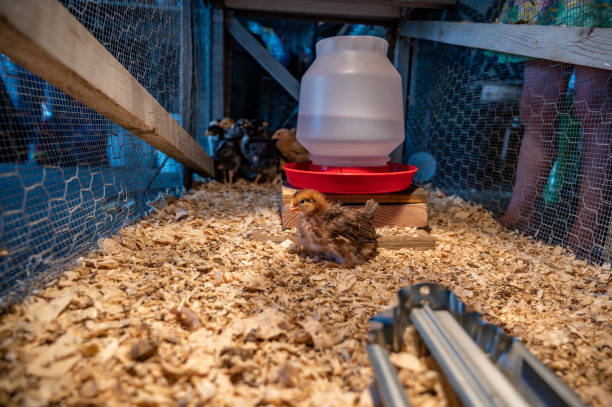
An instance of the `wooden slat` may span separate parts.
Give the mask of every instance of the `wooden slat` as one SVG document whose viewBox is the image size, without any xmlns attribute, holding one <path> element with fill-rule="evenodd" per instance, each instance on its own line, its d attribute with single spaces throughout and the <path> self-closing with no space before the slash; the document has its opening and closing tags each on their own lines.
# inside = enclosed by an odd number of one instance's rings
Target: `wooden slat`
<svg viewBox="0 0 612 407">
<path fill-rule="evenodd" d="M 381 204 L 374 217 L 374 226 L 378 228 L 386 226 L 393 227 L 393 226 L 402 227 L 423 227 L 427 226 L 427 207 L 425 203 L 414 203 L 412 204 Z M 291 228 L 296 226 L 298 221 L 298 214 L 294 212 L 288 212 L 288 205 L 282 205 L 281 209 L 281 223 L 284 228 Z M 363 205 L 347 205 L 346 207 L 357 209 L 363 207 Z"/>
<path fill-rule="evenodd" d="M 324 194 L 327 199 L 332 202 L 340 201 L 345 204 L 356 204 L 365 203 L 367 200 L 372 199 L 379 203 L 425 203 L 427 199 L 427 195 L 425 189 L 412 187 L 407 190 L 392 193 L 374 194 Z M 281 191 L 283 204 L 290 204 L 293 195 L 299 190 L 287 184 L 283 184 Z"/>
<path fill-rule="evenodd" d="M 435 249 L 436 239 L 428 233 L 420 229 L 412 233 L 393 235 L 384 235 L 378 238 L 379 247 L 391 250 L 398 250 L 404 248 L 410 248 L 420 250 Z"/>
<path fill-rule="evenodd" d="M 378 20 L 395 20 L 401 18 L 401 7 L 436 8 L 453 5 L 457 0 L 260 0 L 256 1 L 250 0 L 225 0 L 224 4 L 229 9 L 278 14 L 289 14 L 307 16 L 315 16 L 321 18 L 335 17 L 340 18 L 356 18 Z"/>
<path fill-rule="evenodd" d="M 397 250 L 405 248 L 409 248 L 417 250 L 426 250 L 435 248 L 436 239 L 428 233 L 420 229 L 412 233 L 408 233 L 393 235 L 383 235 L 378 237 L 378 244 L 380 248 L 391 250 Z M 253 241 L 264 242 L 268 241 L 276 243 L 280 243 L 288 239 L 294 242 L 298 241 L 294 235 L 284 235 L 280 236 L 258 231 L 255 231 L 251 238 Z"/>
<path fill-rule="evenodd" d="M 235 17 L 231 17 L 229 23 L 229 32 L 252 57 L 284 88 L 295 100 L 299 99 L 300 82 L 283 66 L 270 54 L 266 48 L 259 43 L 255 38 Z"/>
<path fill-rule="evenodd" d="M 612 70 L 612 28 L 596 28 L 526 25 L 469 23 L 465 22 L 440 22 L 408 21 L 402 31 L 402 35 L 409 37 L 441 42 L 450 44 L 497 51 L 567 63 L 594 67 L 608 70 Z"/>
<path fill-rule="evenodd" d="M 56 0 L 0 0 L 0 51 L 30 71 L 124 128 L 158 149 L 203 175 L 210 175 L 214 173 L 213 161 L 199 145 L 108 51 Z"/>
<path fill-rule="evenodd" d="M 379 19 L 399 19 L 400 15 L 400 7 L 394 5 L 374 4 L 353 4 L 349 5 L 340 2 L 324 0 L 265 0 L 261 1 L 243 0 L 225 0 L 225 6 L 230 9 L 292 14 L 301 15 L 315 15 L 321 17 L 357 17 Z"/>
</svg>

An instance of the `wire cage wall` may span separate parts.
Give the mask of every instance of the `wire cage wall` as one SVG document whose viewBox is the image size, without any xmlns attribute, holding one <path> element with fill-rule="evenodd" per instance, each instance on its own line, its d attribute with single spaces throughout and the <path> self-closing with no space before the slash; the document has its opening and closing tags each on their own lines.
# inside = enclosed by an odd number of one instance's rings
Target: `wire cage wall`
<svg viewBox="0 0 612 407">
<path fill-rule="evenodd" d="M 0 405 L 92 404 L 269 405 L 374 405 L 392 387 L 416 404 L 454 404 L 448 368 L 418 316 L 382 307 L 420 302 L 443 341 L 465 329 L 483 350 L 494 348 L 499 364 L 519 393 L 525 382 L 538 399 L 565 400 L 607 407 L 612 396 L 610 384 L 610 264 L 612 248 L 612 71 L 600 67 L 612 53 L 612 28 L 602 34 L 597 27 L 612 25 L 609 0 L 436 0 L 436 10 L 406 9 L 403 1 L 304 0 L 299 2 L 223 0 L 0 0 L 0 95 Z M 343 202 L 314 211 L 311 235 L 322 235 L 332 255 L 309 253 L 307 238 L 284 226 L 285 203 L 294 191 L 275 181 L 259 186 L 245 147 L 253 140 L 267 148 L 273 143 L 253 137 L 259 128 L 239 120 L 227 133 L 210 121 L 227 117 L 268 121 L 269 131 L 297 125 L 299 79 L 315 57 L 315 41 L 335 35 L 376 35 L 389 40 L 388 58 L 401 74 L 406 124 L 405 142 L 389 158 L 419 167 L 415 189 L 378 197 L 382 227 L 376 230 L 378 246 L 373 246 L 369 216 L 347 214 L 371 197 L 351 196 Z M 574 60 L 541 51 L 549 60 L 536 59 L 532 29 L 555 23 L 579 27 L 545 27 L 544 34 L 580 33 Z M 230 186 L 208 180 L 224 168 L 214 146 L 230 146 L 239 182 Z M 588 48 L 591 32 L 608 52 L 589 68 L 576 57 L 595 58 Z M 573 5 L 533 15 L 515 5 L 534 3 Z M 525 42 L 524 55 L 492 43 L 499 39 Z M 508 343 L 520 362 L 505 369 Z M 208 183 L 189 190 L 194 171 Z M 333 263 L 356 253 L 365 261 Z M 74 87 L 58 79 L 57 72 L 74 80 Z M 394 372 L 398 377 L 381 379 L 380 371 Z M 451 325 L 453 316 L 469 324 Z M 476 343 L 470 357 L 481 357 Z M 58 18 L 36 19 L 37 13 Z"/>
<path fill-rule="evenodd" d="M 534 69 L 535 60 L 473 48 L 415 39 L 410 41 L 410 66 L 402 72 L 408 83 L 406 107 L 406 137 L 403 160 L 422 168 L 416 179 L 480 204 L 501 217 L 514 207 L 513 217 L 505 216 L 506 224 L 549 243 L 572 247 L 578 255 L 595 262 L 609 261 L 612 243 L 610 224 L 611 179 L 610 72 L 591 75 L 583 69 L 552 61 Z M 183 165 L 28 71 L 4 55 L 0 55 L 0 235 L 0 297 L 5 301 L 22 296 L 41 279 L 51 279 L 66 263 L 93 248 L 99 238 L 114 232 L 150 210 L 150 202 L 166 194 L 183 192 Z M 227 106 L 213 108 L 214 68 L 212 5 L 205 0 L 62 0 L 62 4 L 209 153 L 213 153 L 205 135 L 209 123 L 224 110 L 238 117 L 259 118 L 269 122 L 271 129 L 296 126 L 298 102 L 237 43 L 226 36 L 231 57 L 222 62 L 231 75 L 226 75 Z M 241 22 L 298 80 L 313 59 L 315 41 L 336 34 L 394 36 L 388 25 L 343 24 L 298 20 L 288 23 L 283 20 L 238 16 Z M 526 23 L 605 27 L 612 25 L 609 1 L 573 2 L 573 6 L 532 16 L 508 12 L 516 2 L 493 1 L 485 2 L 460 1 L 453 7 L 416 14 L 411 17 L 439 21 L 509 22 L 510 17 Z M 534 177 L 517 176 L 526 137 L 539 132 L 543 157 Z M 538 76 L 558 78 L 547 97 L 536 85 Z"/>
<path fill-rule="evenodd" d="M 0 55 L 0 130 L 2 134 L 0 149 L 0 298 L 4 305 L 19 298 L 42 280 L 52 279 L 65 264 L 94 247 L 99 238 L 109 235 L 150 210 L 150 202 L 168 194 L 180 194 L 183 190 L 183 165 L 23 68 L 6 56 Z M 103 1 L 63 0 L 63 5 L 130 73 L 171 115 L 176 121 L 202 140 L 210 113 L 192 117 L 198 103 L 205 104 L 210 95 L 206 93 L 206 76 L 210 69 L 205 45 L 210 34 L 210 6 L 203 2 L 174 0 L 154 1 Z M 198 87 L 192 86 L 196 76 Z"/>
<path fill-rule="evenodd" d="M 612 248 L 610 217 L 612 194 L 612 78 L 610 71 L 425 40 L 413 40 L 409 98 L 407 104 L 404 160 L 421 168 L 416 178 L 489 209 L 506 225 L 550 244 L 570 247 L 579 257 L 598 263 L 609 261 Z M 457 6 L 432 16 L 437 20 L 488 22 L 514 22 L 510 18 L 530 24 L 608 27 L 612 25 L 612 6 L 607 2 L 559 2 L 561 8 L 548 7 L 533 15 L 519 7 L 522 2 L 492 2 L 484 8 L 478 2 L 460 2 Z"/>
</svg>

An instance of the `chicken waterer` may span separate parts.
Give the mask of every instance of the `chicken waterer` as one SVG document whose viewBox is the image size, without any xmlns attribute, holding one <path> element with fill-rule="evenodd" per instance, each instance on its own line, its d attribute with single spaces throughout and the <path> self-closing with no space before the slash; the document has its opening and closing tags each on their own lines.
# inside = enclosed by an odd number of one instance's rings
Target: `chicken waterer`
<svg viewBox="0 0 612 407">
<path fill-rule="evenodd" d="M 371 36 L 338 36 L 320 40 L 316 45 L 316 58 L 302 78 L 301 85 L 297 126 L 297 139 L 310 153 L 312 164 L 296 166 L 289 163 L 285 168 L 289 183 L 297 187 L 310 187 L 325 192 L 348 193 L 372 193 L 391 192 L 405 189 L 409 186 L 416 171 L 415 167 L 399 164 L 388 165 L 390 153 L 404 140 L 404 125 L 402 79 L 387 57 L 388 43 L 385 39 Z M 377 181 L 368 183 L 363 182 L 368 175 L 375 177 Z M 330 183 L 328 179 L 332 175 L 337 178 L 341 174 L 339 181 Z"/>
</svg>

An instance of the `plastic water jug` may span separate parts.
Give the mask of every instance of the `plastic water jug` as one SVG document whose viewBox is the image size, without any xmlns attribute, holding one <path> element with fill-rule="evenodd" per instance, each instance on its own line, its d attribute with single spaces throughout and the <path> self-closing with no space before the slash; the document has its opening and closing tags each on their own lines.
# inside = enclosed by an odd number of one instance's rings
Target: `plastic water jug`
<svg viewBox="0 0 612 407">
<path fill-rule="evenodd" d="M 297 138 L 309 152 L 313 164 L 325 166 L 361 167 L 384 166 L 389 160 L 389 154 L 404 140 L 404 124 L 401 76 L 386 57 L 388 44 L 385 39 L 371 36 L 338 36 L 320 40 L 316 45 L 316 58 L 302 78 L 297 127 Z"/>
</svg>

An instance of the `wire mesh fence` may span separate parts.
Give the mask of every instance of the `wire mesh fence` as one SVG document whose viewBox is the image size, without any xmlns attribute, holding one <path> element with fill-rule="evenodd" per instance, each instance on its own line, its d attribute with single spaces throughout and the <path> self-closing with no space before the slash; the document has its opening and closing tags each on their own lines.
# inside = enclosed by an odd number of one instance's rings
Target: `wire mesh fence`
<svg viewBox="0 0 612 407">
<path fill-rule="evenodd" d="M 408 104 L 405 160 L 422 168 L 416 178 L 490 209 L 504 224 L 552 244 L 570 247 L 578 256 L 597 263 L 610 260 L 612 245 L 610 222 L 612 195 L 612 75 L 609 71 L 425 41 L 414 41 L 410 93 Z M 526 2 L 518 1 L 492 2 L 478 11 L 479 3 L 464 1 L 444 15 L 450 19 L 470 19 L 474 21 L 609 27 L 612 23 L 612 8 L 607 1 L 579 2 Z"/>
<path fill-rule="evenodd" d="M 610 260 L 612 241 L 610 223 L 612 195 L 612 96 L 610 72 L 424 41 L 413 42 L 404 160 L 421 167 L 417 179 L 482 204 L 508 225 L 548 242 L 572 247 L 580 256 L 596 262 Z M 148 210 L 148 202 L 162 194 L 182 192 L 183 167 L 126 131 L 1 55 L 0 60 L 0 297 L 3 302 L 20 297 L 41 280 L 52 278 L 66 263 L 94 247 L 98 238 L 108 235 Z M 211 112 L 211 5 L 203 0 L 61 0 L 68 11 L 95 36 L 158 101 L 203 144 Z M 436 13 L 433 19 L 607 27 L 612 25 L 609 1 L 462 1 L 452 8 Z M 232 44 L 231 110 L 232 116 L 268 120 L 271 129 L 295 126 L 297 103 L 239 45 Z M 286 22 L 244 18 L 240 21 L 299 79 L 314 57 L 315 40 L 335 34 L 388 35 L 384 27 L 310 22 Z M 541 2 L 542 8 L 526 7 Z"/>
<path fill-rule="evenodd" d="M 69 261 L 93 248 L 99 238 L 114 232 L 131 220 L 144 214 L 150 209 L 149 202 L 163 194 L 182 192 L 182 166 L 128 132 L 29 72 L 2 55 L 0 59 L 0 191 L 0 299 L 3 305 L 21 296 L 42 280 L 48 280 Z M 177 0 L 117 1 L 62 0 L 66 9 L 100 41 L 179 123 L 189 124 L 191 100 L 191 61 L 192 55 L 191 2 Z"/>
</svg>

